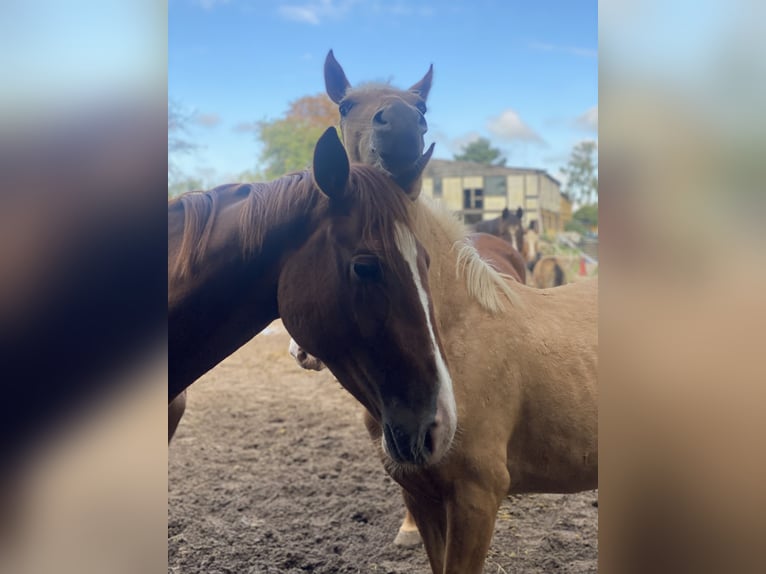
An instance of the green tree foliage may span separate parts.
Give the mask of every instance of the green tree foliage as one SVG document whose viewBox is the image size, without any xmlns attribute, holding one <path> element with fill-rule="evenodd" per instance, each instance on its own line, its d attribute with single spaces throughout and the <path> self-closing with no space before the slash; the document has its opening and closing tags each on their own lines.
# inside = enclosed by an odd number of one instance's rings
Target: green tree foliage
<svg viewBox="0 0 766 574">
<path fill-rule="evenodd" d="M 581 207 L 573 214 L 573 220 L 579 221 L 585 226 L 589 228 L 598 226 L 598 204 L 589 204 Z"/>
<path fill-rule="evenodd" d="M 276 178 L 290 172 L 306 169 L 311 163 L 315 144 L 326 128 L 337 124 L 339 117 L 337 107 L 324 93 L 313 96 L 306 96 L 291 103 L 285 116 L 271 121 L 258 122 L 258 138 L 264 146 L 260 158 L 263 176 L 267 180 Z"/>
<path fill-rule="evenodd" d="M 567 180 L 565 192 L 577 202 L 582 205 L 597 203 L 598 199 L 598 170 L 597 143 L 593 141 L 583 141 L 576 145 L 573 149 L 566 167 L 562 168 L 562 172 L 566 174 Z"/>
<path fill-rule="evenodd" d="M 505 166 L 506 162 L 506 158 L 502 156 L 502 152 L 499 149 L 491 147 L 491 142 L 486 138 L 480 138 L 463 147 L 462 153 L 454 155 L 455 160 L 476 162 L 488 165 L 499 166 Z"/>
</svg>

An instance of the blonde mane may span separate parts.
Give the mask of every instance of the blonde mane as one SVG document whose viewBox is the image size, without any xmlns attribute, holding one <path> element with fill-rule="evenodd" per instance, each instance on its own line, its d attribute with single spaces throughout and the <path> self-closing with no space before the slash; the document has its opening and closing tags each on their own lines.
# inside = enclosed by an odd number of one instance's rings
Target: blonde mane
<svg viewBox="0 0 766 574">
<path fill-rule="evenodd" d="M 504 299 L 508 300 L 513 306 L 521 307 L 521 298 L 510 286 L 511 277 L 498 272 L 483 259 L 467 237 L 467 231 L 464 225 L 440 202 L 421 195 L 416 204 L 418 208 L 414 220 L 415 233 L 421 238 L 428 236 L 426 232 L 435 222 L 452 244 L 452 249 L 457 250 L 456 269 L 456 277 L 465 279 L 468 292 L 483 308 L 492 313 L 497 313 L 505 310 Z"/>
</svg>

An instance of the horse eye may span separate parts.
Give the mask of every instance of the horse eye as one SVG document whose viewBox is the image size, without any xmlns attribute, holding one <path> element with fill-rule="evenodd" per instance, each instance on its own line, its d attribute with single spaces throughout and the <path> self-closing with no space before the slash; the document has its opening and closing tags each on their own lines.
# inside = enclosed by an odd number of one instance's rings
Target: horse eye
<svg viewBox="0 0 766 574">
<path fill-rule="evenodd" d="M 353 107 L 354 103 L 353 102 L 348 100 L 345 100 L 340 103 L 339 107 L 339 111 L 341 116 L 345 117 Z"/>
<path fill-rule="evenodd" d="M 354 276 L 359 280 L 368 281 L 379 280 L 382 275 L 382 271 L 379 260 L 373 256 L 366 255 L 364 256 L 359 256 L 352 261 L 352 271 Z"/>
<path fill-rule="evenodd" d="M 417 109 L 422 113 L 420 114 L 424 114 L 427 112 L 427 108 L 425 102 L 419 100 L 416 104 Z"/>
</svg>

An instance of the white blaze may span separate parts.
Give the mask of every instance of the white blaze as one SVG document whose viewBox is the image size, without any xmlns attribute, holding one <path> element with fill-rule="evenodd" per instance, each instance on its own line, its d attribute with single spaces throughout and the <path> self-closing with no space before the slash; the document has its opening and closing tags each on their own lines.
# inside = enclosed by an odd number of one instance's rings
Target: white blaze
<svg viewBox="0 0 766 574">
<path fill-rule="evenodd" d="M 411 272 L 428 327 L 432 348 L 436 363 L 439 388 L 439 394 L 437 400 L 437 415 L 441 428 L 438 438 L 440 442 L 449 444 L 453 438 L 456 426 L 457 412 L 451 378 L 445 362 L 437 343 L 430 313 L 428 296 L 423 285 L 417 263 L 417 244 L 414 236 L 403 224 L 395 223 L 396 243 Z M 445 444 L 439 444 L 436 451 L 443 455 Z"/>
</svg>

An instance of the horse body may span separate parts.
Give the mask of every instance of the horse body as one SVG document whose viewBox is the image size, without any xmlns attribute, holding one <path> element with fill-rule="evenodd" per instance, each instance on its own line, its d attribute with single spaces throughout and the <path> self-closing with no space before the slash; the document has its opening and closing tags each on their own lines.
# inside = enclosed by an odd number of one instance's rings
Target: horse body
<svg viewBox="0 0 766 574">
<path fill-rule="evenodd" d="M 468 235 L 468 238 L 481 256 L 497 271 L 511 277 L 515 280 L 523 284 L 526 280 L 526 268 L 524 258 L 513 246 L 503 239 L 498 236 L 486 233 L 476 232 Z"/>
</svg>

